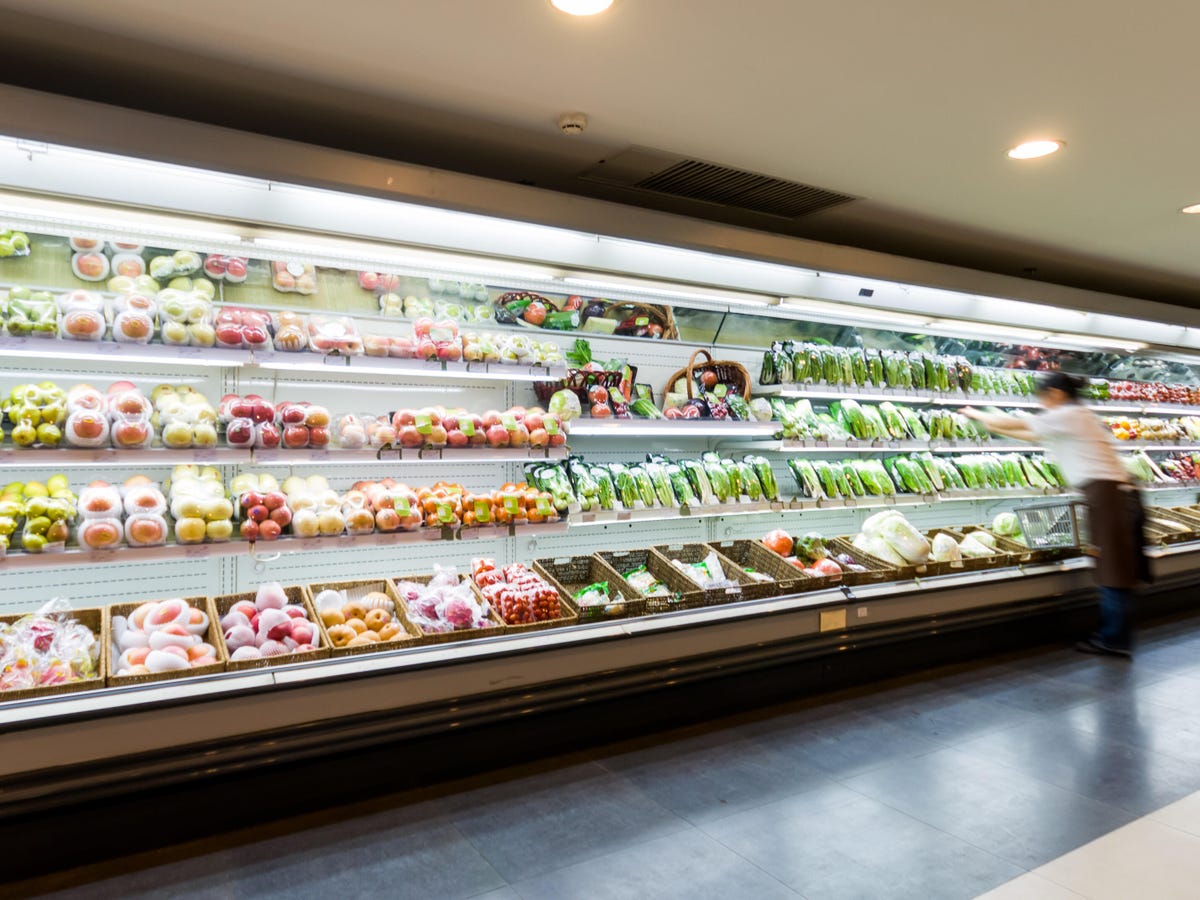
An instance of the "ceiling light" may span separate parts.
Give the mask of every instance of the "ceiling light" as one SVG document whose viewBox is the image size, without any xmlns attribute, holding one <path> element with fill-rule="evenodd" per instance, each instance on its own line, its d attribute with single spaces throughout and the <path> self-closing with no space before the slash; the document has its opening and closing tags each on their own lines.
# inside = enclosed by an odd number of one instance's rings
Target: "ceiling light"
<svg viewBox="0 0 1200 900">
<path fill-rule="evenodd" d="M 1058 151 L 1064 146 L 1065 142 L 1054 140 L 1037 140 L 1023 143 L 1009 150 L 1006 154 L 1012 159 L 1032 159 L 1046 156 Z"/>
<path fill-rule="evenodd" d="M 600 14 L 612 6 L 614 0 L 549 0 L 553 6 L 564 13 L 577 16 L 590 16 Z"/>
<path fill-rule="evenodd" d="M 1200 203 L 1196 203 L 1182 208 L 1179 212 L 1186 214 L 1200 214 Z"/>
</svg>

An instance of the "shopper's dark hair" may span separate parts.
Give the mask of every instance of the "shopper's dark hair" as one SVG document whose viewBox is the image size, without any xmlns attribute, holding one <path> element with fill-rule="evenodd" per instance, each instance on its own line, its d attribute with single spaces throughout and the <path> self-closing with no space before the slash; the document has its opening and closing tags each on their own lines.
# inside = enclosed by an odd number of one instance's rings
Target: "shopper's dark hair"
<svg viewBox="0 0 1200 900">
<path fill-rule="evenodd" d="M 1055 371 L 1040 376 L 1038 383 L 1038 393 L 1054 389 L 1062 391 L 1072 401 L 1077 400 L 1079 393 L 1083 387 L 1083 380 L 1070 374 L 1059 371 Z"/>
</svg>

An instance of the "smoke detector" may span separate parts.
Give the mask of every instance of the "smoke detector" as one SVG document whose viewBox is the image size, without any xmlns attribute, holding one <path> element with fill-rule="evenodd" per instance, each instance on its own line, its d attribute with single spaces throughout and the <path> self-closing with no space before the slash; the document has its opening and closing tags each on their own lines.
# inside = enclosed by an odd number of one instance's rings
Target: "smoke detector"
<svg viewBox="0 0 1200 900">
<path fill-rule="evenodd" d="M 565 135 L 572 136 L 582 134 L 587 127 L 588 121 L 586 114 L 577 112 L 575 113 L 565 113 L 559 116 L 557 123 L 561 131 Z"/>
</svg>

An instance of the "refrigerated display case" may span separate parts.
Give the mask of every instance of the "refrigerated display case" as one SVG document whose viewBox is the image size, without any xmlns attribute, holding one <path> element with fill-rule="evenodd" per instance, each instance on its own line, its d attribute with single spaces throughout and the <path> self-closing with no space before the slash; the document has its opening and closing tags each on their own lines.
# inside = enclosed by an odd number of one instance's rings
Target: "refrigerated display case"
<svg viewBox="0 0 1200 900">
<path fill-rule="evenodd" d="M 1035 406 L 1022 365 L 1066 365 L 1097 378 L 1092 404 L 1116 418 L 1133 412 L 1162 426 L 1115 422 L 1158 513 L 1150 525 L 1160 586 L 1189 584 L 1200 574 L 1200 512 L 1195 509 L 1200 432 L 1189 419 L 1200 343 L 1150 304 L 1137 322 L 1108 313 L 1034 307 L 1044 327 L 1003 325 L 1026 302 L 818 272 L 809 267 L 696 248 L 695 235 L 649 242 L 503 217 L 392 200 L 325 176 L 286 183 L 0 137 L 0 263 L 4 416 L 0 614 L 14 620 L 54 600 L 68 602 L 97 639 L 92 668 L 11 683 L 30 690 L 0 695 L 0 808 L 10 814 L 117 789 L 139 765 L 157 782 L 465 722 L 529 706 L 655 688 L 664 678 L 683 679 L 925 631 L 1088 602 L 1087 557 L 1013 545 L 984 564 L 880 559 L 852 540 L 879 511 L 896 510 L 925 537 L 938 528 L 957 541 L 1025 500 L 1070 497 L 1037 451 L 970 432 L 952 410 L 971 403 L 1020 410 Z M 812 559 L 758 561 L 746 548 L 774 529 L 846 538 L 836 551 L 861 557 L 832 572 Z M 189 599 L 157 638 L 129 626 L 144 600 Z M 1170 374 L 1172 385 L 1110 388 L 1101 371 Z M 428 603 L 426 581 L 442 566 L 468 577 L 493 566 Z M 15 655 L 10 632 L 6 671 L 28 665 L 33 637 Z M 641 595 L 623 577 L 641 570 L 661 590 Z M 310 150 L 314 163 L 356 160 Z"/>
</svg>

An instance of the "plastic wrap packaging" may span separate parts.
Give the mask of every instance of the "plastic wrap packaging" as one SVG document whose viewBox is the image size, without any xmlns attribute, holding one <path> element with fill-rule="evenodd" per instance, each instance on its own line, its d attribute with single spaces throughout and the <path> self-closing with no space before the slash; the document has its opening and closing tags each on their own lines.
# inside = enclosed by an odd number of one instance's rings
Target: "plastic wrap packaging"
<svg viewBox="0 0 1200 900">
<path fill-rule="evenodd" d="M 362 334 L 362 341 L 365 355 L 373 357 L 386 357 L 390 355 L 391 340 L 390 336 L 368 333 Z"/>
<path fill-rule="evenodd" d="M 124 536 L 124 527 L 120 518 L 105 518 L 86 519 L 79 524 L 77 531 L 78 541 L 81 547 L 97 550 L 102 549 L 111 549 L 119 546 Z"/>
<path fill-rule="evenodd" d="M 215 333 L 217 346 L 232 349 L 243 348 L 247 349 L 268 350 L 272 349 L 270 333 L 271 316 L 263 312 L 235 307 L 224 307 L 217 311 L 215 319 Z"/>
<path fill-rule="evenodd" d="M 246 418 L 235 418 L 226 423 L 225 435 L 228 446 L 235 448 L 249 448 L 254 446 L 257 435 L 256 426 L 252 419 Z"/>
<path fill-rule="evenodd" d="M 289 352 L 305 351 L 308 347 L 308 336 L 304 316 L 299 313 L 287 311 L 281 311 L 274 314 L 273 321 L 275 350 Z"/>
<path fill-rule="evenodd" d="M 104 413 L 107 407 L 107 400 L 104 394 L 90 385 L 82 384 L 71 387 L 66 394 L 66 412 L 72 413 L 78 410 L 83 410 Z"/>
<path fill-rule="evenodd" d="M 460 580 L 455 569 L 435 566 L 435 573 L 427 585 L 401 581 L 396 586 L 398 594 L 405 604 L 409 620 L 426 634 L 443 633 L 453 631 L 490 629 L 495 626 L 489 615 L 489 606 L 486 600 L 482 603 L 478 601 L 469 581 Z"/>
<path fill-rule="evenodd" d="M 112 336 L 115 341 L 128 343 L 149 344 L 155 336 L 155 324 L 154 319 L 148 312 L 137 310 L 128 310 L 119 313 L 114 317 L 112 328 Z"/>
<path fill-rule="evenodd" d="M 348 647 L 362 647 L 407 638 L 408 634 L 397 616 L 394 603 L 387 595 L 379 591 L 366 592 L 361 598 L 349 599 L 345 591 L 321 590 L 313 600 L 317 613 L 326 627 L 330 642 L 335 648 Z"/>
<path fill-rule="evenodd" d="M 64 429 L 65 439 L 69 446 L 81 448 L 97 448 L 108 447 L 110 438 L 108 419 L 103 413 L 85 409 L 78 409 L 68 416 Z"/>
<path fill-rule="evenodd" d="M 22 547 L 25 552 L 32 553 L 61 550 L 65 548 L 71 525 L 76 516 L 76 508 L 72 502 L 66 498 L 28 497 L 25 502 L 25 516 L 21 539 Z"/>
<path fill-rule="evenodd" d="M 112 302 L 113 311 L 117 313 L 132 311 L 142 312 L 156 318 L 158 314 L 158 305 L 156 299 L 147 293 L 134 289 L 118 293 Z"/>
<path fill-rule="evenodd" d="M 139 513 L 128 517 L 124 524 L 124 534 L 126 542 L 132 547 L 139 547 L 162 546 L 167 542 L 168 528 L 165 517 L 160 514 Z"/>
<path fill-rule="evenodd" d="M 216 345 L 216 337 L 211 300 L 201 293 L 168 288 L 159 292 L 157 298 L 162 341 L 166 345 L 211 347 Z"/>
<path fill-rule="evenodd" d="M 255 425 L 255 432 L 254 447 L 258 449 L 274 449 L 279 447 L 281 442 L 281 433 L 279 427 L 272 422 L 262 422 Z"/>
<path fill-rule="evenodd" d="M 111 417 L 110 434 L 113 447 L 120 449 L 146 449 L 152 446 L 154 439 L 154 430 L 149 417 L 117 413 Z"/>
<path fill-rule="evenodd" d="M 110 651 L 112 675 L 119 677 L 165 673 L 217 665 L 220 657 L 218 650 L 204 639 L 210 622 L 207 612 L 190 606 L 185 600 L 177 598 L 143 603 L 126 616 L 116 615 L 111 619 Z"/>
<path fill-rule="evenodd" d="M 114 276 L 121 276 L 129 278 L 135 278 L 147 274 L 147 266 L 140 254 L 132 253 L 114 253 L 111 262 L 111 271 Z"/>
<path fill-rule="evenodd" d="M 103 339 L 107 326 L 103 312 L 88 309 L 76 308 L 62 314 L 59 324 L 59 338 L 66 340 L 91 341 L 99 341 Z"/>
<path fill-rule="evenodd" d="M 148 514 L 155 515 L 163 515 L 167 510 L 167 504 L 166 499 L 158 486 L 152 483 L 141 483 L 129 486 L 125 489 L 122 499 L 122 506 L 126 515 Z"/>
<path fill-rule="evenodd" d="M 472 562 L 473 577 L 482 594 L 496 609 L 506 625 L 520 625 L 556 619 L 562 616 L 559 592 L 546 581 L 523 565 L 515 564 L 506 567 L 501 571 L 497 570 L 492 559 L 477 559 Z"/>
<path fill-rule="evenodd" d="M 58 307 L 50 293 L 42 291 L 33 291 L 25 287 L 15 286 L 8 290 L 7 295 L 5 326 L 9 335 L 16 337 L 31 337 L 54 338 L 58 332 Z"/>
<path fill-rule="evenodd" d="M 278 582 L 260 585 L 254 602 L 244 601 L 235 604 L 221 620 L 221 627 L 231 662 L 308 652 L 317 649 L 321 644 L 319 628 L 308 616 L 308 611 L 304 606 L 288 604 L 287 593 Z"/>
<path fill-rule="evenodd" d="M 94 251 L 77 252 L 72 255 L 71 266 L 74 275 L 81 280 L 92 282 L 101 282 L 108 278 L 111 268 L 108 257 L 102 252 Z"/>
<path fill-rule="evenodd" d="M 119 489 L 115 486 L 103 483 L 94 483 L 84 489 L 79 496 L 78 506 L 81 517 L 86 520 L 113 518 L 120 518 L 124 508 L 124 504 Z"/>
<path fill-rule="evenodd" d="M 312 350 L 322 353 L 338 352 L 343 355 L 361 355 L 363 351 L 362 340 L 353 319 L 348 317 L 313 314 L 309 317 L 308 324 L 309 345 Z"/>
<path fill-rule="evenodd" d="M 275 290 L 286 293 L 292 292 L 304 295 L 311 295 L 317 293 L 316 272 L 315 266 L 294 261 L 275 261 L 271 263 L 272 275 L 272 283 Z"/>
<path fill-rule="evenodd" d="M 228 256 L 220 254 L 209 254 L 205 259 L 203 269 L 205 276 L 216 281 L 226 281 L 232 284 L 242 283 L 246 280 L 249 262 L 248 257 L 234 256 Z"/>
<path fill-rule="evenodd" d="M 333 429 L 338 445 L 344 449 L 360 449 L 366 446 L 368 442 L 367 428 L 362 416 L 347 414 L 338 417 Z M 373 422 L 373 417 L 368 417 Z"/>
<path fill-rule="evenodd" d="M 71 615 L 70 605 L 65 600 L 57 599 L 49 602 L 36 613 L 24 616 L 12 623 L 0 623 L 0 698 L 7 691 L 70 683 L 100 677 L 100 641 L 98 636 Z"/>
</svg>

